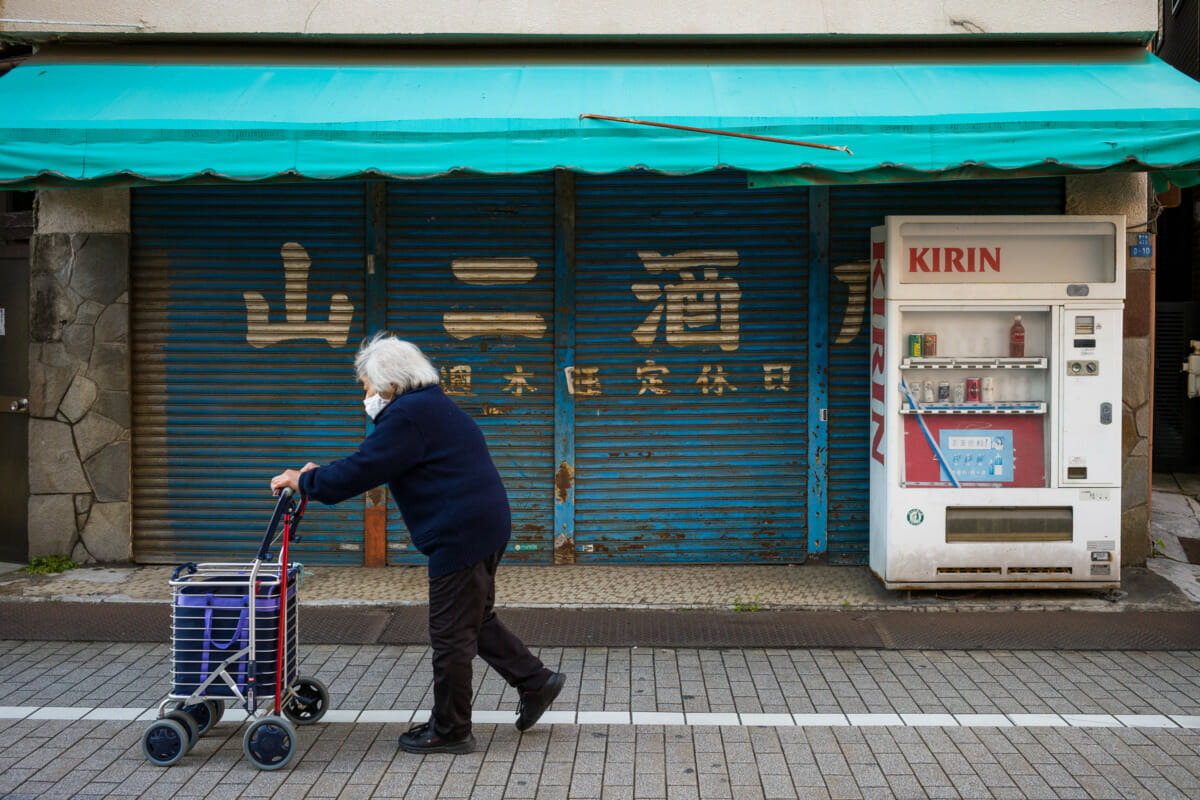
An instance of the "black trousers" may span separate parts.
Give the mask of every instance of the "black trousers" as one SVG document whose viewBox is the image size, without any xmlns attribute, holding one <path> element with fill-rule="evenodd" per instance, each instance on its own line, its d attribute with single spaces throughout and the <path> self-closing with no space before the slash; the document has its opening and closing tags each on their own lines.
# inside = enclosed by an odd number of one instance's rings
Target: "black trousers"
<svg viewBox="0 0 1200 800">
<path fill-rule="evenodd" d="M 437 735 L 454 739 L 464 737 L 471 732 L 472 678 L 472 661 L 476 653 L 508 683 L 520 691 L 532 691 L 541 688 L 553 673 L 500 621 L 494 611 L 494 586 L 496 570 L 503 554 L 502 550 L 476 564 L 450 574 L 429 579 L 429 627 L 432 649 L 433 685 L 434 700 L 431 720 Z"/>
</svg>

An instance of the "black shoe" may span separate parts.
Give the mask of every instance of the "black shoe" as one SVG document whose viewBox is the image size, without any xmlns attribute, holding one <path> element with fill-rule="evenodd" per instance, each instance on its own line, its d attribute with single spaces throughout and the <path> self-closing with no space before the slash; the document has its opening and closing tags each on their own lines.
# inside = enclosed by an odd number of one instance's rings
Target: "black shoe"
<svg viewBox="0 0 1200 800">
<path fill-rule="evenodd" d="M 543 686 L 537 690 L 521 693 L 518 711 L 518 718 L 515 724 L 517 731 L 525 731 L 532 727 L 540 718 L 557 697 L 561 691 L 565 682 L 565 675 L 561 673 L 553 673 Z"/>
<path fill-rule="evenodd" d="M 436 734 L 431 723 L 425 723 L 410 729 L 399 737 L 399 747 L 406 752 L 419 754 L 428 753 L 441 753 L 464 754 L 473 752 L 475 748 L 475 740 L 472 734 L 468 733 L 466 737 L 455 740 L 448 740 Z"/>
</svg>

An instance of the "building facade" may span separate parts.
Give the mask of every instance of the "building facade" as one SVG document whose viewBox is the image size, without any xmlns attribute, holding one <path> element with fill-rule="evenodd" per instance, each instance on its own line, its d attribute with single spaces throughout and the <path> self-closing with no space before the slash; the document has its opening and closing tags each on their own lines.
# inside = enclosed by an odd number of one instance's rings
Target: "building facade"
<svg viewBox="0 0 1200 800">
<path fill-rule="evenodd" d="M 441 370 L 444 387 L 481 423 L 512 496 L 515 534 L 507 557 L 530 563 L 867 561 L 868 384 L 867 263 L 870 229 L 891 214 L 1125 214 L 1132 247 L 1148 229 L 1149 170 L 1200 162 L 1194 142 L 1172 151 L 1136 124 L 1137 144 L 1108 141 L 1087 152 L 1074 126 L 1089 103 L 1072 99 L 1111 76 L 1138 88 L 1105 109 L 1117 129 L 1139 118 L 1132 97 L 1146 78 L 1175 80 L 1144 54 L 1158 24 L 1154 2 L 965 4 L 951 15 L 941 3 L 845 4 L 827 14 L 820 3 L 664 4 L 635 11 L 624 5 L 345 2 L 311 7 L 217 3 L 202 17 L 172 4 L 131 0 L 81 10 L 79 3 L 11 0 L 0 5 L 0 39 L 37 50 L 0 81 L 0 97 L 49 96 L 43 116 L 10 120 L 0 176 L 13 190 L 38 191 L 28 264 L 28 293 L 27 554 L 66 553 L 83 562 L 221 559 L 257 537 L 270 474 L 308 460 L 324 462 L 352 449 L 367 430 L 349 363 L 362 337 L 389 328 L 419 343 Z M 1138 248 L 1128 259 L 1125 325 L 1123 543 L 1126 564 L 1149 552 L 1153 256 Z M 297 558 L 308 563 L 400 564 L 420 561 L 383 489 L 309 516 Z"/>
</svg>

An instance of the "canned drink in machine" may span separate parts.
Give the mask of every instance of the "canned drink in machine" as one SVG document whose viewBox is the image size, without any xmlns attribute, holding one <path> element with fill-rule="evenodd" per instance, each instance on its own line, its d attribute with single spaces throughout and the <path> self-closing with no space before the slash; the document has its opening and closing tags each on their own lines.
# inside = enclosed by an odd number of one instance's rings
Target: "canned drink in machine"
<svg viewBox="0 0 1200 800">
<path fill-rule="evenodd" d="M 951 402 L 951 390 L 950 383 L 942 380 L 937 387 L 937 401 L 942 402 Z"/>
<path fill-rule="evenodd" d="M 964 384 L 956 382 L 953 386 L 953 391 L 954 403 L 961 404 L 965 401 L 965 395 Z"/>
<path fill-rule="evenodd" d="M 933 333 L 924 333 L 922 337 L 922 357 L 937 357 L 937 335 Z"/>
<path fill-rule="evenodd" d="M 980 394 L 982 402 L 987 403 L 995 403 L 995 391 L 994 378 L 990 376 L 986 376 L 981 379 Z"/>
<path fill-rule="evenodd" d="M 935 387 L 933 381 L 927 381 L 924 383 L 923 402 L 928 403 L 933 403 L 935 399 Z"/>
<path fill-rule="evenodd" d="M 922 343 L 922 334 L 910 334 L 908 338 L 908 355 L 913 358 L 919 358 L 923 356 Z"/>
<path fill-rule="evenodd" d="M 966 402 L 980 402 L 980 378 L 967 378 L 965 388 Z"/>
</svg>

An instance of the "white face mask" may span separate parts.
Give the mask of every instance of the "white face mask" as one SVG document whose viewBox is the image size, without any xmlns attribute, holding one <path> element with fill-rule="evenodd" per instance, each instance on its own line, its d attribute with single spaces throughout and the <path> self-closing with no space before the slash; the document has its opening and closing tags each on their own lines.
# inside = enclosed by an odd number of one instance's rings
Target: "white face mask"
<svg viewBox="0 0 1200 800">
<path fill-rule="evenodd" d="M 390 401 L 377 393 L 364 398 L 363 404 L 367 415 L 374 421 L 380 412 L 388 405 Z"/>
</svg>

